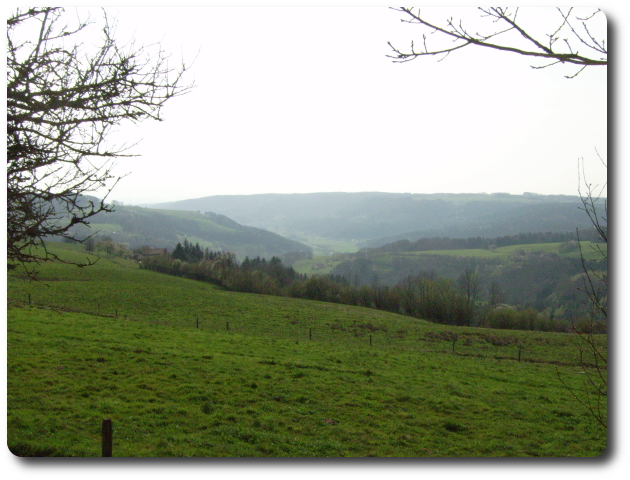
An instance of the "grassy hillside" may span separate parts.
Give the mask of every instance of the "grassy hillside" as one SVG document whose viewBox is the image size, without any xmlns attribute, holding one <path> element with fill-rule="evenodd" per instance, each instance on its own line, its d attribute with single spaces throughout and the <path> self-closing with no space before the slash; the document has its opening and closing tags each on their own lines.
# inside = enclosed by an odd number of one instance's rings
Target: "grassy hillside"
<svg viewBox="0 0 630 480">
<path fill-rule="evenodd" d="M 131 261 L 101 259 L 96 266 L 82 269 L 62 264 L 43 265 L 39 284 L 11 275 L 8 280 L 8 445 L 16 455 L 100 456 L 100 420 L 110 417 L 114 423 L 114 456 L 597 456 L 606 449 L 606 433 L 558 380 L 558 376 L 580 393 L 585 370 L 579 365 L 579 354 L 571 335 L 449 327 L 375 310 L 295 299 L 226 292 L 210 285 L 139 269 Z M 60 244 L 57 251 L 71 259 L 86 256 Z"/>
<path fill-rule="evenodd" d="M 235 252 L 240 258 L 261 256 L 266 257 L 279 256 L 291 252 L 305 252 L 310 253 L 311 249 L 302 243 L 282 237 L 274 233 L 258 228 L 243 226 L 225 216 L 209 212 L 204 213 L 173 210 L 162 210 L 125 206 L 116 206 L 114 212 L 98 214 L 91 220 L 91 229 L 81 225 L 74 228 L 79 238 L 98 232 L 102 235 L 110 236 L 116 242 L 129 244 L 131 249 L 150 244 L 155 247 L 172 249 L 185 239 L 193 243 L 199 243 L 201 247 L 213 250 L 227 250 Z"/>
</svg>

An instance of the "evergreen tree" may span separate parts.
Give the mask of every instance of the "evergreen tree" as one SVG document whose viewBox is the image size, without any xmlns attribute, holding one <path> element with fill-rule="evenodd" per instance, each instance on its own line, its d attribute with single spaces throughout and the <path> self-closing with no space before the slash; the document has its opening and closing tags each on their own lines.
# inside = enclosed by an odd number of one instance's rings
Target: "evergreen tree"
<svg viewBox="0 0 630 480">
<path fill-rule="evenodd" d="M 184 261 L 185 259 L 185 253 L 184 249 L 181 244 L 181 243 L 178 242 L 176 246 L 171 255 L 172 258 Z"/>
</svg>

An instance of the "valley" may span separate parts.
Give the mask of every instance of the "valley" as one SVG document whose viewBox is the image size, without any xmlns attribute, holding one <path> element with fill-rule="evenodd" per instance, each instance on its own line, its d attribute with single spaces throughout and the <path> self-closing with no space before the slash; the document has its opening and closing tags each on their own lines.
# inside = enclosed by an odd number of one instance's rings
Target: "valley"
<svg viewBox="0 0 630 480">
<path fill-rule="evenodd" d="M 376 247 L 405 239 L 414 241 L 420 238 L 437 237 L 463 238 L 474 237 L 491 238 L 530 232 L 575 232 L 575 228 L 590 229 L 589 220 L 580 209 L 582 205 L 578 196 L 526 194 L 522 195 L 496 194 L 410 194 L 375 192 L 357 193 L 264 194 L 214 196 L 146 206 L 152 208 L 220 213 L 242 224 L 265 229 L 306 243 L 313 237 L 321 240 L 312 243 L 322 243 L 322 239 L 346 242 L 359 248 Z M 322 251 L 351 251 L 347 243 L 340 248 L 322 248 Z"/>
</svg>

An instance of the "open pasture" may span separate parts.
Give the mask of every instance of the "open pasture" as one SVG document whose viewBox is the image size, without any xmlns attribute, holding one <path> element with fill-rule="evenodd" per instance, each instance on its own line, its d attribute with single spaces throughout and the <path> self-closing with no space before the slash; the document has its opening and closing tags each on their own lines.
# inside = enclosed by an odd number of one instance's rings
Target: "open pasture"
<svg viewBox="0 0 630 480">
<path fill-rule="evenodd" d="M 49 264 L 42 266 L 40 283 L 10 276 L 8 283 L 8 438 L 10 450 L 19 455 L 100 456 L 100 422 L 107 417 L 114 421 L 114 456 L 449 456 L 597 456 L 606 449 L 606 433 L 562 384 L 557 375 L 578 392 L 582 387 L 585 372 L 578 364 L 578 351 L 572 335 L 448 327 L 376 310 L 295 299 L 227 292 L 210 285 L 142 270 L 130 261 L 101 259 L 96 266 L 80 269 L 69 265 Z M 62 245 L 68 258 L 86 255 Z"/>
</svg>

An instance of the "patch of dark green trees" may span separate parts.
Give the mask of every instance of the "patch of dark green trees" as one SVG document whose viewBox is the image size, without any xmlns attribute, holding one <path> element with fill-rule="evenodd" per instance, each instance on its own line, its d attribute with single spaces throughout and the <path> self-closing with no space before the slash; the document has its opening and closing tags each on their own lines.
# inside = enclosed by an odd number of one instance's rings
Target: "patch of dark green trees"
<svg viewBox="0 0 630 480">
<path fill-rule="evenodd" d="M 450 325 L 511 329 L 570 332 L 574 328 L 587 328 L 588 308 L 578 290 L 580 263 L 557 255 L 531 255 L 501 266 L 492 266 L 502 273 L 498 276 L 483 263 L 452 260 L 452 269 L 459 269 L 460 273 L 449 278 L 438 274 L 435 269 L 407 273 L 392 284 L 385 284 L 368 268 L 369 276 L 361 278 L 346 269 L 347 275 L 335 274 L 306 276 L 285 265 L 280 257 L 264 258 L 246 258 L 239 263 L 232 252 L 206 250 L 185 240 L 183 244 L 179 243 L 170 255 L 153 256 L 142 261 L 141 267 L 159 272 L 211 283 L 232 291 L 299 298 L 379 309 Z M 523 292 L 521 304 L 514 302 L 513 290 Z M 365 264 L 366 259 L 356 258 L 356 262 Z"/>
</svg>

